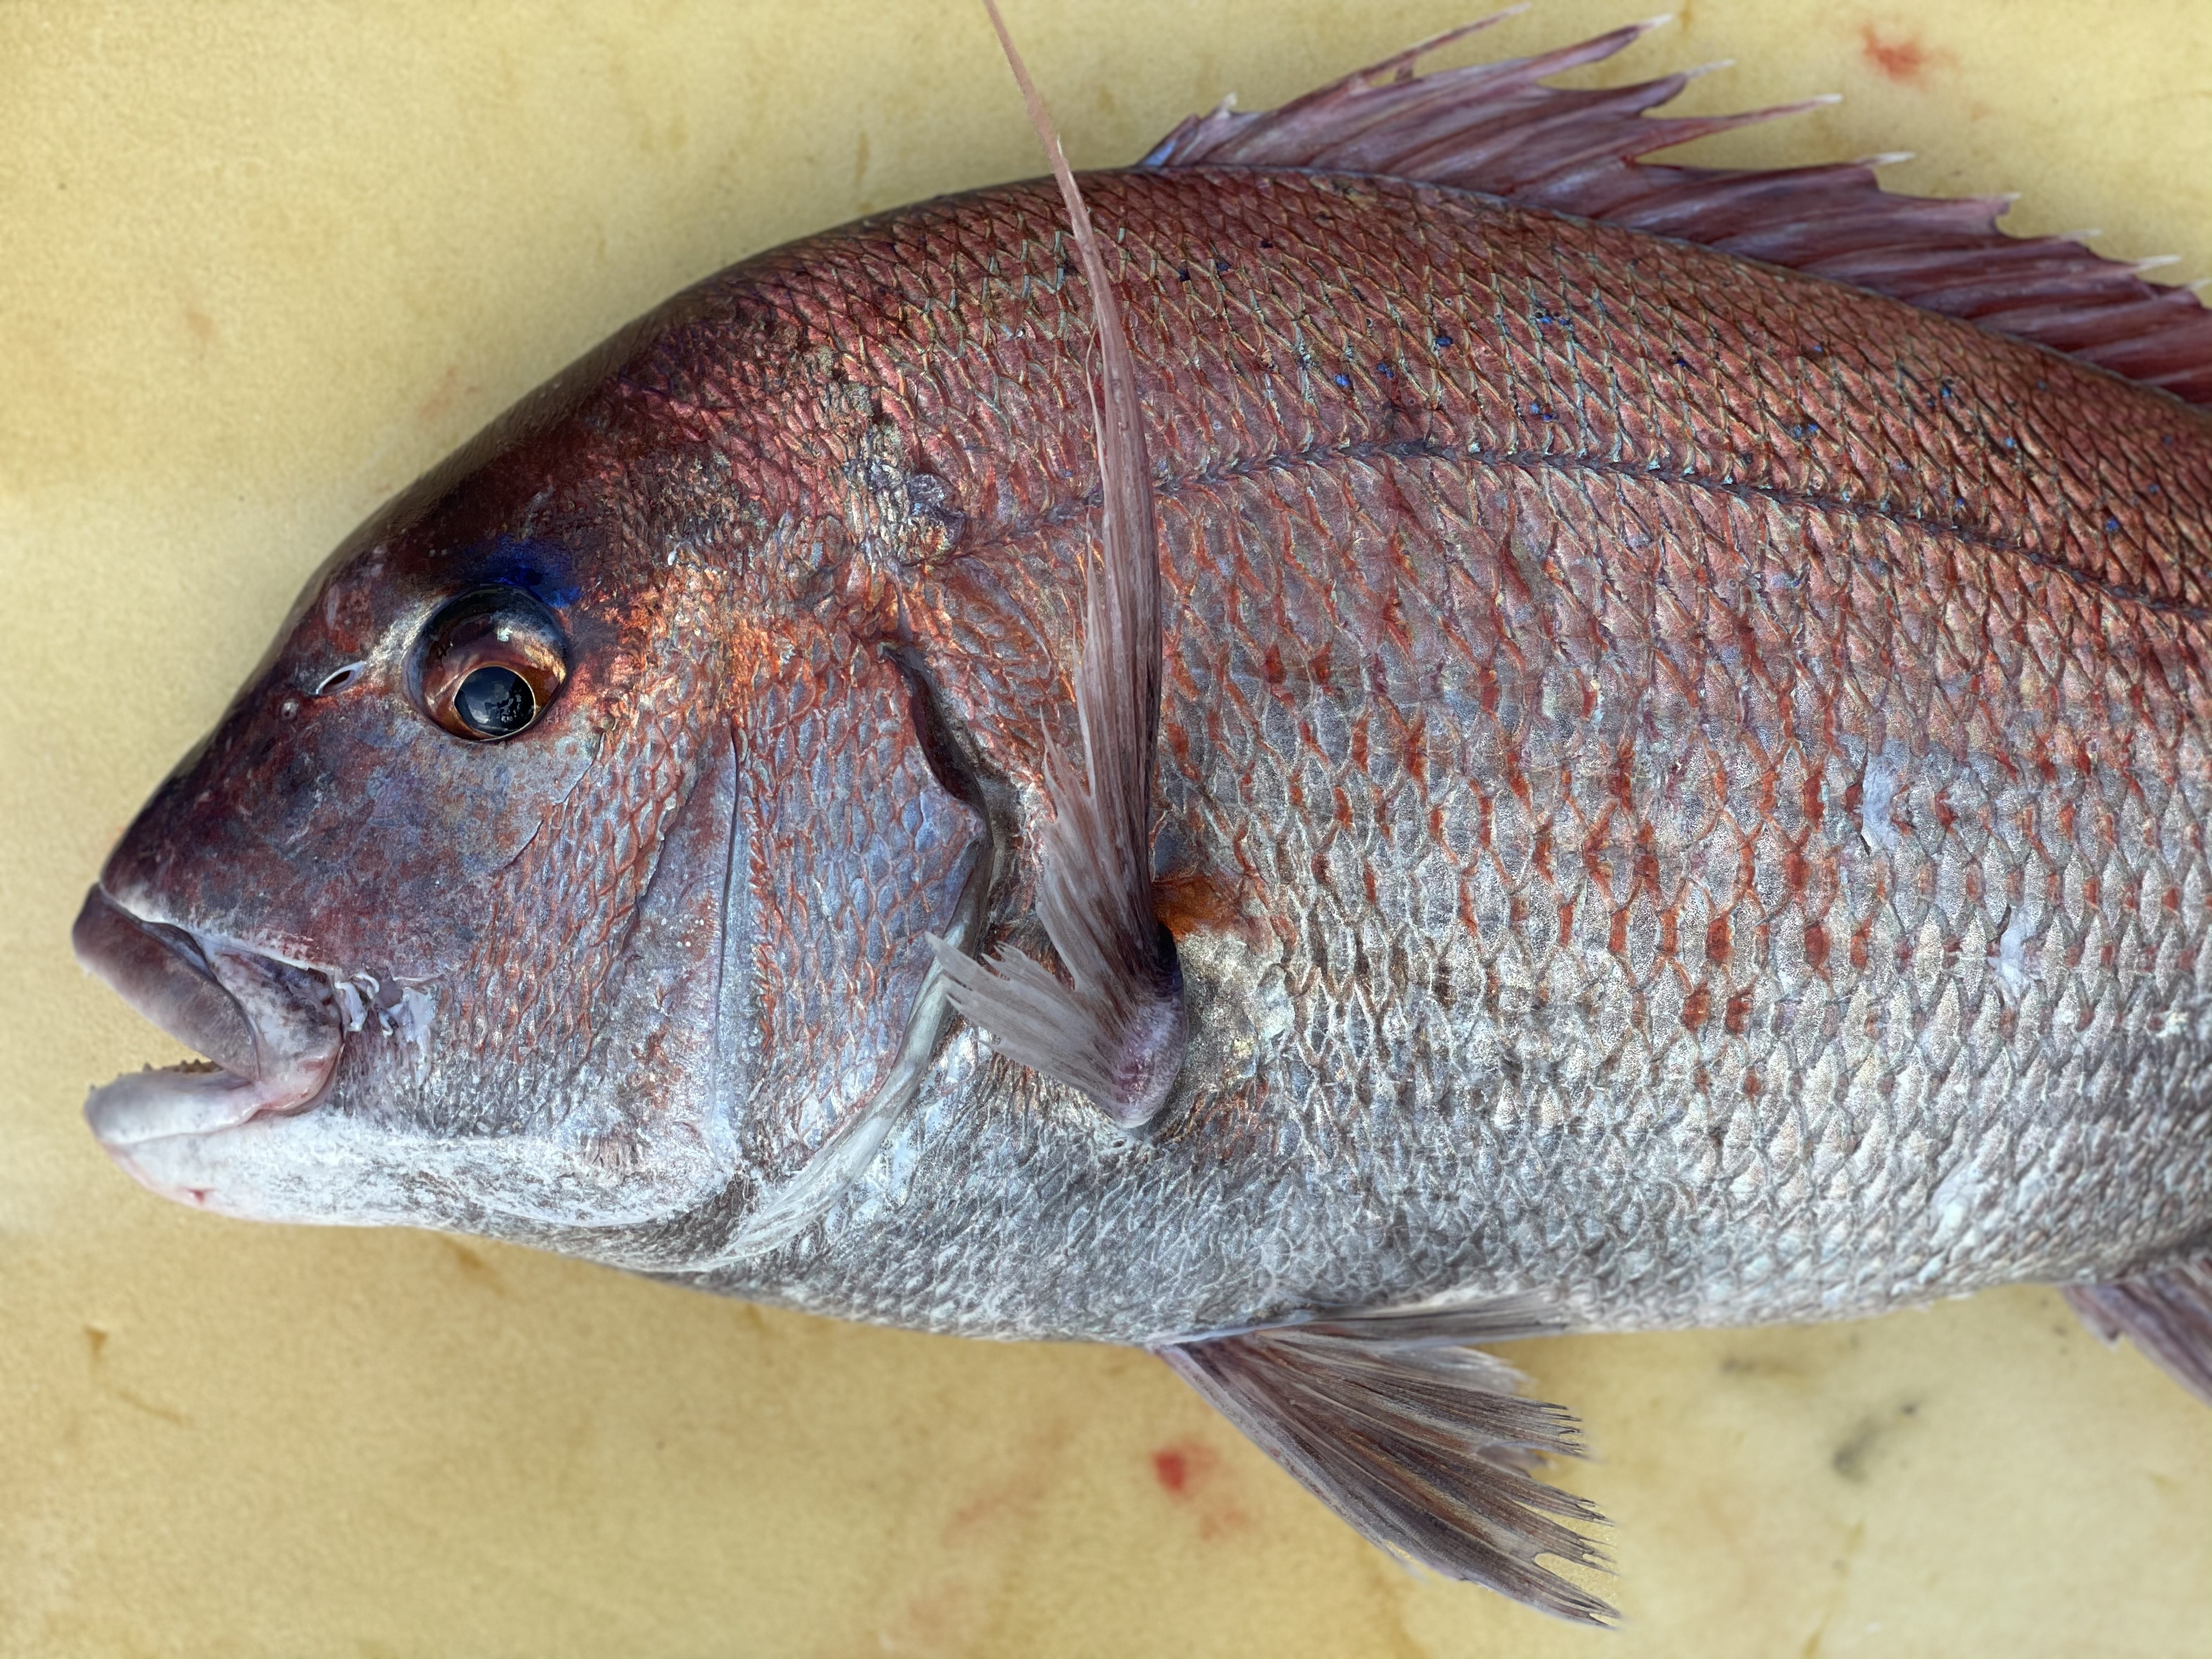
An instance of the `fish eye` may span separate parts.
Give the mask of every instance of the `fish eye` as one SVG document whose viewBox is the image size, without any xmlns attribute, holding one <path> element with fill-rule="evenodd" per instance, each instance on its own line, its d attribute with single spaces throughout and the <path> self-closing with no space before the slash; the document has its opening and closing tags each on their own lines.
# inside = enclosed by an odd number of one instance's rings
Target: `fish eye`
<svg viewBox="0 0 2212 1659">
<path fill-rule="evenodd" d="M 416 700 L 427 716 L 447 732 L 471 741 L 489 742 L 510 738 L 530 727 L 556 696 L 566 677 L 565 640 L 557 620 L 545 606 L 520 589 L 502 586 L 478 590 L 451 600 L 434 613 L 417 642 L 412 672 Z"/>
</svg>

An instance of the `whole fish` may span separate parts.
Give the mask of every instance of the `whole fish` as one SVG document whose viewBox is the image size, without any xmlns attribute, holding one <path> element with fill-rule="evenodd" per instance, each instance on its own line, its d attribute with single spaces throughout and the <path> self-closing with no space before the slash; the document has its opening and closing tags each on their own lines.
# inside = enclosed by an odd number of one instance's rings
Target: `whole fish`
<svg viewBox="0 0 2212 1659">
<path fill-rule="evenodd" d="M 1888 197 L 1863 165 L 1741 173 L 1647 165 L 1639 155 L 1764 116 L 1652 118 L 1686 77 L 1593 93 L 1541 82 L 1627 46 L 1638 27 L 1533 58 L 1417 76 L 1418 48 L 1273 112 L 1194 118 L 1131 170 L 981 191 L 877 218 L 751 260 L 680 295 L 534 396 L 356 534 L 311 584 L 272 656 L 125 836 L 77 921 L 81 958 L 206 1062 L 118 1079 L 86 1108 L 116 1160 L 156 1192 L 242 1217 L 471 1231 L 811 1311 L 973 1334 L 1150 1346 L 1324 1500 L 1387 1547 L 1576 1619 L 1607 1609 L 1539 1558 L 1590 1565 L 1587 1506 L 1534 1478 L 1573 1429 L 1471 1343 L 1533 1334 L 1850 1317 L 2009 1281 L 2049 1281 L 2212 1399 L 2212 859 L 2211 317 L 2069 241 L 2004 238 L 1992 203 Z"/>
</svg>

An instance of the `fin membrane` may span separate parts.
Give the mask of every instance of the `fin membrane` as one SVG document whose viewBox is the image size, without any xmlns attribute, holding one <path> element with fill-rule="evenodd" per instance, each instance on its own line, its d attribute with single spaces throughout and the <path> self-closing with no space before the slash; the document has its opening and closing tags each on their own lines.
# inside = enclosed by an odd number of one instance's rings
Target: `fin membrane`
<svg viewBox="0 0 2212 1659">
<path fill-rule="evenodd" d="M 1087 571 L 1083 644 L 1074 692 L 1085 763 L 1080 777 L 1056 748 L 1046 756 L 1046 792 L 1054 815 L 1042 835 L 1037 909 L 1048 938 L 1073 983 L 1066 985 L 1029 956 L 1010 947 L 981 962 L 939 940 L 933 943 L 953 1005 L 1006 1056 L 1082 1091 L 1126 1130 L 1140 1128 L 1160 1111 L 1180 1066 L 1188 1036 L 1183 988 L 1172 939 L 1153 912 L 1151 866 L 1153 773 L 1164 665 L 1157 528 L 1134 365 L 1125 324 L 1085 207 L 1044 109 L 994 5 L 985 0 L 1065 199 L 1091 303 L 1103 384 L 1103 410 L 1093 398 L 1103 503 L 1101 555 Z"/>
<path fill-rule="evenodd" d="M 2108 1284 L 2063 1287 L 2062 1293 L 2090 1331 L 2110 1344 L 2124 1336 L 2198 1398 L 2212 1405 L 2212 1250 L 2148 1273 Z"/>
<path fill-rule="evenodd" d="M 1642 22 L 1540 55 L 1416 76 L 1419 58 L 1513 14 L 1505 13 L 1453 30 L 1269 112 L 1237 112 L 1227 105 L 1184 121 L 1144 159 L 1145 167 L 1235 166 L 1288 167 L 1396 177 L 1480 191 L 1521 204 L 1662 234 L 1861 287 L 2060 351 L 2199 404 L 2212 404 L 2212 317 L 2189 290 L 2145 283 L 2140 264 L 2107 260 L 2064 237 L 2012 238 L 1996 228 L 2009 198 L 1923 198 L 1882 191 L 1870 161 L 1771 170 L 1717 169 L 1642 163 L 1635 158 L 1672 145 L 1808 109 L 1828 98 L 1716 118 L 1653 118 L 1644 112 L 1673 100 L 1695 71 L 1609 90 L 1571 90 L 1542 86 L 1544 77 L 1611 57 L 1657 25 Z"/>
<path fill-rule="evenodd" d="M 1461 1345 L 1471 1340 L 1503 1340 L 1558 1328 L 1530 1317 L 1526 1304 L 1504 1304 L 1462 1313 L 1364 1316 L 1158 1347 L 1160 1358 L 1292 1476 L 1377 1546 L 1449 1578 L 1481 1584 L 1563 1619 L 1598 1625 L 1615 1617 L 1608 1604 L 1537 1563 L 1540 1556 L 1601 1569 L 1606 1559 L 1567 1522 L 1601 1525 L 1603 1516 L 1583 1499 L 1540 1483 L 1533 1473 L 1541 1457 L 1581 1455 L 1574 1420 L 1563 1408 L 1521 1397 L 1518 1375 L 1499 1360 Z"/>
</svg>

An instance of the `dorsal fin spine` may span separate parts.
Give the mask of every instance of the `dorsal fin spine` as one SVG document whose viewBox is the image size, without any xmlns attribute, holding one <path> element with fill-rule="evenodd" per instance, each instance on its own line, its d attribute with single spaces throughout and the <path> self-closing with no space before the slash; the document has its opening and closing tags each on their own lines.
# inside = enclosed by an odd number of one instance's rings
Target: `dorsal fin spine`
<svg viewBox="0 0 2212 1659">
<path fill-rule="evenodd" d="M 1996 228 L 2012 195 L 1937 199 L 1885 193 L 1873 169 L 1904 156 L 1769 171 L 1698 168 L 1638 161 L 1655 150 L 1834 102 L 1832 94 L 1732 116 L 1650 116 L 1711 65 L 1602 91 L 1549 88 L 1545 78 L 1614 56 L 1666 19 L 1630 25 L 1534 56 L 1419 75 L 1412 67 L 1426 52 L 1500 21 L 1503 14 L 1451 31 L 1267 112 L 1237 112 L 1227 100 L 1208 116 L 1185 120 L 1146 158 L 1144 165 L 1272 167 L 1394 177 L 1480 191 L 1529 206 L 1662 234 L 1869 289 L 2065 353 L 2201 404 L 2212 404 L 2212 317 L 2188 290 L 2148 283 L 2142 274 L 2171 260 L 2108 261 L 2070 238 L 2012 239 Z"/>
</svg>

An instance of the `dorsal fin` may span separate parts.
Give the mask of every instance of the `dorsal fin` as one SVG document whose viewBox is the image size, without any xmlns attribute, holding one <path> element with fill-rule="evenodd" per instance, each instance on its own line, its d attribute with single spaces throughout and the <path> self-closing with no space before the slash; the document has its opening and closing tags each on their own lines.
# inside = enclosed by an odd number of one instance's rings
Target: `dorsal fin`
<svg viewBox="0 0 2212 1659">
<path fill-rule="evenodd" d="M 1858 286 L 2055 349 L 2198 404 L 2212 404 L 2212 318 L 2190 290 L 2144 282 L 2140 265 L 2109 260 L 2063 237 L 2012 238 L 1996 227 L 2010 198 L 1918 198 L 1881 190 L 1872 161 L 1770 170 L 1717 169 L 1644 163 L 1634 158 L 1690 140 L 1807 109 L 1822 99 L 1727 116 L 1668 118 L 1645 113 L 1674 98 L 1694 71 L 1602 91 L 1544 87 L 1543 78 L 1613 56 L 1665 20 L 1638 23 L 1540 55 L 1416 76 L 1419 58 L 1513 14 L 1504 13 L 1446 33 L 1271 111 L 1243 113 L 1224 104 L 1209 115 L 1187 118 L 1144 158 L 1144 167 L 1244 166 L 1358 173 L 1444 185 L 1668 236 Z"/>
</svg>

